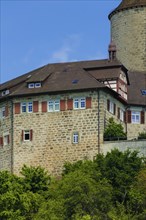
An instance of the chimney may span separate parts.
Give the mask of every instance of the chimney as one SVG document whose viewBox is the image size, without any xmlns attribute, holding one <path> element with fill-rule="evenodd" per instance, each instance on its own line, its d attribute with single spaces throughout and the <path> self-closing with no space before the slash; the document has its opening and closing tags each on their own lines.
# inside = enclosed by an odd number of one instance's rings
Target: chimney
<svg viewBox="0 0 146 220">
<path fill-rule="evenodd" d="M 113 41 L 112 39 L 111 42 L 110 42 L 108 50 L 109 54 L 109 60 L 112 60 L 110 61 L 115 60 L 116 60 L 116 46 Z"/>
</svg>

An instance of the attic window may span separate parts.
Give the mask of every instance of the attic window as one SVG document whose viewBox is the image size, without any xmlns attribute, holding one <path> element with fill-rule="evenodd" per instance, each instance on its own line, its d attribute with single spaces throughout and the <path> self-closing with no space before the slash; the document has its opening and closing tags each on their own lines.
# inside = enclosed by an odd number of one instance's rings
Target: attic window
<svg viewBox="0 0 146 220">
<path fill-rule="evenodd" d="M 2 96 L 8 95 L 9 94 L 9 90 L 6 90 L 2 91 Z"/>
<path fill-rule="evenodd" d="M 37 83 L 28 83 L 28 88 L 40 88 L 41 87 L 41 83 L 39 82 L 35 82 Z"/>
<path fill-rule="evenodd" d="M 79 80 L 76 79 L 72 81 L 72 84 L 77 84 Z"/>
</svg>

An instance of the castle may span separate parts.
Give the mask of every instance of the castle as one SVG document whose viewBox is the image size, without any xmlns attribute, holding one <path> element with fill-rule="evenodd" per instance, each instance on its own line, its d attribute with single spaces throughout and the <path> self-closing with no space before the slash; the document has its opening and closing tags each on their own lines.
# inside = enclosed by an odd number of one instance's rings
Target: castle
<svg viewBox="0 0 146 220">
<path fill-rule="evenodd" d="M 62 170 L 63 165 L 65 161 L 74 161 L 86 158 L 93 159 L 96 154 L 102 152 L 103 136 L 109 118 L 113 117 L 115 121 L 122 124 L 129 140 L 137 138 L 139 133 L 146 131 L 146 32 L 145 28 L 146 24 L 146 0 L 123 0 L 119 6 L 108 15 L 111 23 L 111 42 L 109 46 L 109 59 L 62 63 L 50 64 L 46 65 L 0 85 L 0 170 L 5 169 L 17 174 L 24 164 L 35 166 L 39 165 L 47 169 L 50 173 L 59 174 Z"/>
</svg>

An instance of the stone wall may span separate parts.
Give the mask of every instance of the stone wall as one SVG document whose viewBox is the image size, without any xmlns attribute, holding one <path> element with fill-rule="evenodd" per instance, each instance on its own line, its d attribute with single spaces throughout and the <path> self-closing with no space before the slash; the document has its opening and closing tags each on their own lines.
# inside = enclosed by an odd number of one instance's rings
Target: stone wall
<svg viewBox="0 0 146 220">
<path fill-rule="evenodd" d="M 87 158 L 92 160 L 95 155 L 107 148 L 103 144 L 103 134 L 109 118 L 113 117 L 116 122 L 121 123 L 126 131 L 126 127 L 125 123 L 118 119 L 118 114 L 117 109 L 120 108 L 124 110 L 125 106 L 109 93 L 99 90 L 101 91 L 94 91 L 73 93 L 69 93 L 58 95 L 47 95 L 28 97 L 15 98 L 13 101 L 1 103 L 1 106 L 8 106 L 8 116 L 0 120 L 0 137 L 9 132 L 10 139 L 10 143 L 0 148 L 0 169 L 6 169 L 18 174 L 24 164 L 34 166 L 42 166 L 52 174 L 57 175 L 61 173 L 63 168 L 63 164 L 67 161 L 73 162 Z M 56 99 L 65 100 L 66 105 L 62 111 L 54 112 L 42 112 L 42 103 L 51 99 Z M 88 108 L 67 110 L 67 101 L 76 97 L 91 97 L 91 106 Z M 39 103 L 37 112 L 27 113 L 15 112 L 16 103 L 26 102 L 30 102 L 35 101 Z M 22 130 L 32 130 L 32 141 L 24 141 L 22 138 Z M 116 110 L 115 114 L 110 113 L 107 109 L 107 100 L 109 100 L 116 104 Z M 135 125 L 131 124 L 128 128 L 130 132 L 136 132 L 138 126 L 139 126 L 142 131 L 146 125 Z M 79 137 L 79 143 L 77 144 L 73 143 L 73 133 L 78 131 Z M 13 102 L 13 108 L 11 107 Z"/>
<path fill-rule="evenodd" d="M 65 161 L 72 161 L 80 160 L 86 158 L 92 159 L 94 155 L 98 153 L 98 130 L 97 132 L 98 124 L 98 116 L 97 112 L 98 106 L 97 97 L 97 93 L 87 92 L 85 93 L 72 94 L 57 96 L 48 96 L 32 97 L 32 100 L 39 100 L 39 112 L 35 113 L 30 113 L 16 114 L 14 117 L 14 172 L 18 173 L 21 168 L 24 164 L 36 166 L 39 165 L 46 168 L 50 173 L 57 174 L 61 172 Z M 92 97 L 92 106 L 88 109 L 68 110 L 56 112 L 41 112 L 41 102 L 51 99 L 70 99 L 76 97 L 88 97 Z M 21 141 L 21 134 L 22 130 L 26 130 L 33 129 L 33 137 L 32 141 Z M 74 131 L 79 133 L 79 144 L 74 144 L 72 139 Z M 24 99 L 18 99 L 14 101 L 17 102 L 24 101 Z"/>
<path fill-rule="evenodd" d="M 120 11 L 115 14 L 111 17 L 111 36 L 113 40 L 117 47 L 117 57 L 126 67 L 129 70 L 146 71 L 146 7 L 138 7 L 136 8 L 132 8 Z"/>
<path fill-rule="evenodd" d="M 108 142 L 104 142 L 101 147 L 101 151 L 104 155 L 111 151 L 112 150 L 116 148 L 117 149 L 123 152 L 129 149 L 131 151 L 135 151 L 135 150 L 139 152 L 139 156 L 146 157 L 146 140 L 139 140 L 135 141 L 124 141 Z"/>
<path fill-rule="evenodd" d="M 11 110 L 12 110 L 11 106 L 11 102 L 7 101 L 2 102 L 4 103 L 0 103 L 0 108 L 5 107 L 7 107 L 7 116 L 5 117 L 1 117 L 0 120 L 0 137 L 2 137 L 2 139 L 5 135 L 5 134 L 9 135 L 10 142 L 13 142 L 11 141 L 12 137 L 12 117 Z M 7 170 L 11 171 L 12 169 L 12 145 L 8 144 L 6 145 L 0 146 L 0 170 Z M 3 140 L 4 143 L 4 138 Z"/>
</svg>

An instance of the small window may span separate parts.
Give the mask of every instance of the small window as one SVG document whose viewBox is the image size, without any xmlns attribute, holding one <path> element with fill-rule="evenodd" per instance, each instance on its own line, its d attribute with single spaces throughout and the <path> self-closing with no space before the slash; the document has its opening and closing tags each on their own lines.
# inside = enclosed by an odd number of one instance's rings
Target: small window
<svg viewBox="0 0 146 220">
<path fill-rule="evenodd" d="M 60 109 L 60 101 L 59 100 L 55 100 L 54 103 L 54 111 L 59 111 Z"/>
<path fill-rule="evenodd" d="M 85 109 L 86 105 L 86 99 L 84 98 L 75 98 L 74 101 L 74 109 Z"/>
<path fill-rule="evenodd" d="M 114 114 L 114 103 L 110 101 L 109 111 L 113 114 Z"/>
<path fill-rule="evenodd" d="M 28 88 L 34 88 L 34 83 L 29 83 L 28 86 Z"/>
<path fill-rule="evenodd" d="M 74 144 L 78 144 L 79 140 L 79 136 L 78 132 L 74 132 L 73 135 L 73 142 Z"/>
<path fill-rule="evenodd" d="M 9 94 L 9 90 L 6 90 L 2 91 L 2 96 L 8 95 Z"/>
<path fill-rule="evenodd" d="M 4 142 L 4 145 L 8 145 L 9 143 L 9 135 L 4 135 L 4 140 L 3 138 Z"/>
<path fill-rule="evenodd" d="M 26 103 L 24 101 L 21 105 L 21 109 L 22 113 L 25 113 L 26 111 Z"/>
<path fill-rule="evenodd" d="M 24 102 L 22 103 L 21 104 L 21 112 L 24 113 L 29 112 L 27 113 L 32 113 L 33 111 L 33 102 Z"/>
<path fill-rule="evenodd" d="M 124 121 L 124 112 L 121 108 L 120 110 L 120 120 L 123 121 Z"/>
<path fill-rule="evenodd" d="M 30 141 L 30 130 L 26 130 L 25 129 L 24 134 L 23 140 L 26 141 Z"/>
<path fill-rule="evenodd" d="M 33 104 L 34 103 L 30 102 L 28 104 L 28 111 L 29 113 L 33 112 Z"/>
<path fill-rule="evenodd" d="M 41 87 L 41 83 L 35 83 L 35 88 L 37 88 Z"/>
<path fill-rule="evenodd" d="M 132 119 L 132 123 L 140 123 L 140 112 L 132 111 L 132 116 L 131 114 Z"/>
<path fill-rule="evenodd" d="M 80 108 L 83 109 L 85 108 L 85 98 L 81 98 L 80 101 Z"/>
<path fill-rule="evenodd" d="M 1 112 L 1 117 L 4 118 L 5 117 L 5 113 L 6 111 L 5 107 L 2 107 Z"/>
<path fill-rule="evenodd" d="M 60 111 L 60 100 L 51 100 L 49 101 L 48 102 L 48 111 L 51 112 L 56 111 Z"/>
<path fill-rule="evenodd" d="M 75 99 L 74 100 L 74 109 L 79 109 L 79 99 L 77 98 Z"/>
<path fill-rule="evenodd" d="M 49 112 L 53 112 L 53 101 L 49 101 L 48 104 L 48 110 Z"/>
</svg>

